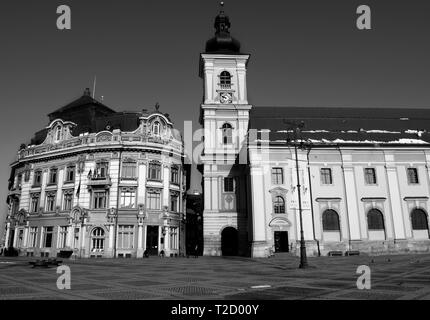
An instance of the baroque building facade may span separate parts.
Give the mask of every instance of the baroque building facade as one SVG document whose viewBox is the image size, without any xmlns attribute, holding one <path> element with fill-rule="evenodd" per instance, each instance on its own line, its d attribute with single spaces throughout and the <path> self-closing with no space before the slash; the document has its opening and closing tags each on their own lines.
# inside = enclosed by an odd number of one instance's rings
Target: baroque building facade
<svg viewBox="0 0 430 320">
<path fill-rule="evenodd" d="M 308 255 L 325 255 L 335 251 L 345 253 L 355 251 L 370 253 L 430 252 L 428 213 L 430 209 L 430 111 L 425 109 L 355 108 L 335 108 L 259 107 L 249 104 L 247 96 L 247 68 L 250 55 L 242 52 L 238 41 L 231 36 L 229 19 L 222 9 L 215 21 L 215 37 L 206 42 L 206 51 L 200 55 L 200 75 L 204 84 L 204 95 L 200 110 L 200 117 L 205 135 L 201 171 L 203 175 L 204 211 L 204 255 L 246 255 L 254 257 L 267 257 L 276 252 L 291 252 L 299 254 L 302 228 Z"/>
<path fill-rule="evenodd" d="M 174 128 L 168 114 L 160 112 L 158 103 L 153 110 L 138 112 L 116 112 L 91 97 L 91 92 L 87 88 L 82 97 L 50 114 L 50 124 L 44 129 L 37 133 L 28 146 L 22 144 L 16 160 L 11 166 L 6 225 L 5 247 L 13 247 L 19 250 L 19 255 L 53 257 L 64 251 L 80 257 L 142 257 L 145 253 L 155 255 L 163 253 L 167 256 L 178 256 L 184 251 L 185 189 L 186 181 L 183 163 L 183 144 L 181 136 Z"/>
</svg>

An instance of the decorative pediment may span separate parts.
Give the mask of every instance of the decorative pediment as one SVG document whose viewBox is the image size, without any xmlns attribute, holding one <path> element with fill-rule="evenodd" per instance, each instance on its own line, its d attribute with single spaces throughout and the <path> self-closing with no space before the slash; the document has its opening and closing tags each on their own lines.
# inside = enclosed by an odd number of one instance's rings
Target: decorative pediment
<svg viewBox="0 0 430 320">
<path fill-rule="evenodd" d="M 112 133 L 109 131 L 102 131 L 98 133 L 97 132 L 96 138 L 96 142 L 107 142 L 112 141 L 112 137 L 113 137 Z"/>
<path fill-rule="evenodd" d="M 76 123 L 69 121 L 64 121 L 61 119 L 56 119 L 51 122 L 45 129 L 47 130 L 47 136 L 45 140 L 42 144 L 55 144 L 69 139 L 73 137 L 71 133 L 72 131 L 77 125 Z"/>
<path fill-rule="evenodd" d="M 288 227 L 292 226 L 292 224 L 289 220 L 289 219 L 282 217 L 277 217 L 273 219 L 272 219 L 269 224 L 270 227 Z"/>
<path fill-rule="evenodd" d="M 286 195 L 288 192 L 288 190 L 284 188 L 280 187 L 276 187 L 268 191 L 273 195 Z"/>
</svg>

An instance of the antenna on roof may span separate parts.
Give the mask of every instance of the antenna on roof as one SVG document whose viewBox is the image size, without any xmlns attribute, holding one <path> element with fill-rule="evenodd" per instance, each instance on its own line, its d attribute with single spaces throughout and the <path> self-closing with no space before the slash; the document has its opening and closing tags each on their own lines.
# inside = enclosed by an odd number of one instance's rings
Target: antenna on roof
<svg viewBox="0 0 430 320">
<path fill-rule="evenodd" d="M 92 98 L 94 99 L 95 98 L 96 86 L 96 76 L 94 77 L 93 90 L 93 94 Z"/>
</svg>

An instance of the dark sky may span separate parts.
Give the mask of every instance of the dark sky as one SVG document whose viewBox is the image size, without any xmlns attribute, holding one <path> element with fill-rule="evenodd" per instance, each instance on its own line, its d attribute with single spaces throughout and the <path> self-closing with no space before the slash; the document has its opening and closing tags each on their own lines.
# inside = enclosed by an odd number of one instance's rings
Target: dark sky
<svg viewBox="0 0 430 320">
<path fill-rule="evenodd" d="M 1 109 L 0 198 L 6 200 L 9 166 L 20 143 L 29 142 L 34 132 L 48 125 L 46 114 L 79 97 L 85 87 L 92 87 L 93 79 L 97 74 L 96 98 L 104 95 L 104 103 L 116 110 L 140 110 L 160 102 L 162 112 L 168 112 L 181 131 L 185 120 L 193 120 L 196 128 L 202 94 L 202 83 L 198 75 L 199 53 L 203 51 L 206 40 L 213 36 L 213 20 L 218 11 L 218 1 L 212 0 L 92 1 L 6 0 L 0 3 L 0 103 Z M 398 1 L 388 0 L 366 1 L 336 0 L 268 0 L 262 1 L 226 0 L 225 10 L 232 22 L 231 33 L 241 42 L 243 51 L 251 54 L 248 76 L 248 95 L 251 104 L 262 106 L 350 106 L 423 107 L 430 106 L 430 46 L 429 42 L 430 20 L 430 2 L 419 0 Z M 359 31 L 356 27 L 356 8 L 363 3 L 372 8 L 372 31 Z M 59 31 L 56 27 L 56 8 L 62 4 L 70 5 L 72 12 L 72 31 Z"/>
</svg>

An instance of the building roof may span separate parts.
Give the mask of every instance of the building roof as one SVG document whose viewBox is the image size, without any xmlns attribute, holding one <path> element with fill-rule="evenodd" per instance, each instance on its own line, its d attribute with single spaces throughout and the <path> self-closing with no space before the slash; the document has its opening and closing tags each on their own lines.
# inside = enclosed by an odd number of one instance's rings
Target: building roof
<svg viewBox="0 0 430 320">
<path fill-rule="evenodd" d="M 86 88 L 82 96 L 81 97 L 62 107 L 48 114 L 51 121 L 58 117 L 60 115 L 71 111 L 76 108 L 81 108 L 85 106 L 92 106 L 102 110 L 107 114 L 111 113 L 115 113 L 115 111 L 93 98 L 91 95 L 90 89 Z"/>
<path fill-rule="evenodd" d="M 219 14 L 215 17 L 214 27 L 216 31 L 214 37 L 207 41 L 206 46 L 205 52 L 208 53 L 233 54 L 240 54 L 240 42 L 232 37 L 230 33 L 229 29 L 231 25 L 230 22 L 229 17 L 225 15 L 223 8 L 223 2 L 221 2 L 221 8 Z"/>
<path fill-rule="evenodd" d="M 284 143 L 288 139 L 295 140 L 292 128 L 299 124 L 303 125 L 299 138 L 320 144 L 340 144 L 344 145 L 355 144 L 423 145 L 430 142 L 430 109 L 408 108 L 358 108 L 336 107 L 253 107 L 250 113 L 250 120 L 249 129 L 257 129 L 257 137 L 251 135 L 251 140 L 263 141 L 268 140 L 272 143 Z M 269 135 L 262 135 L 262 131 L 270 130 Z"/>
</svg>

